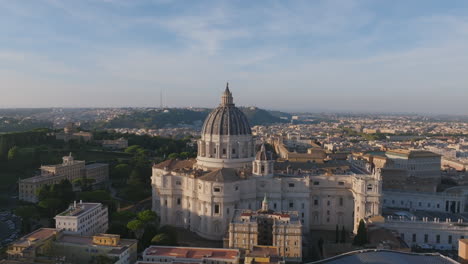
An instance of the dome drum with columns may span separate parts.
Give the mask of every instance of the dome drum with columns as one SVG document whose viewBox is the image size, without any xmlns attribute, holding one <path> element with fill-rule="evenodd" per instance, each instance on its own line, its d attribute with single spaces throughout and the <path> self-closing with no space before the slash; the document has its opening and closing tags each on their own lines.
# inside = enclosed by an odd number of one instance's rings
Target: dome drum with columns
<svg viewBox="0 0 468 264">
<path fill-rule="evenodd" d="M 227 84 L 226 88 L 222 96 L 222 101 L 220 105 L 209 114 L 204 123 L 202 130 L 201 138 L 198 142 L 198 146 L 197 167 L 206 170 L 218 168 L 242 168 L 250 165 L 254 158 L 254 143 L 250 126 L 245 114 L 234 105 L 232 95 Z"/>
</svg>

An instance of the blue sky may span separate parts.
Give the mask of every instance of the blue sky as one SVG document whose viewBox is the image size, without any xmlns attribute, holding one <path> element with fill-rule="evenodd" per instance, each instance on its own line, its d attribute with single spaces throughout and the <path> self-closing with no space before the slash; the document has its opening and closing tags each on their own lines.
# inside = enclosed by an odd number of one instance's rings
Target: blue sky
<svg viewBox="0 0 468 264">
<path fill-rule="evenodd" d="M 192 1 L 150 0 L 0 0 L 0 108 L 9 107 L 159 106 L 159 94 L 163 89 L 166 104 L 170 106 L 197 106 L 212 107 L 218 105 L 220 94 L 228 80 L 237 105 L 293 111 L 403 112 L 468 114 L 468 1 L 396 0 L 260 1 Z"/>
</svg>

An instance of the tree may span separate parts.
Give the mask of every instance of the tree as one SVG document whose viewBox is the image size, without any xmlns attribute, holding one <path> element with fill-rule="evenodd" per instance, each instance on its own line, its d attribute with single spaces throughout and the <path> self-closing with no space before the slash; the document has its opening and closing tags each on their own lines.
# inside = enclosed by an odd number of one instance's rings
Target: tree
<svg viewBox="0 0 468 264">
<path fill-rule="evenodd" d="M 150 246 L 151 244 L 151 242 L 155 235 L 157 235 L 158 231 L 158 228 L 154 225 L 150 224 L 145 227 L 144 230 L 141 240 L 139 241 L 140 243 L 141 248 L 146 248 Z"/>
<path fill-rule="evenodd" d="M 144 226 L 145 226 L 143 221 L 136 219 L 129 222 L 128 221 L 127 228 L 130 229 L 132 231 L 137 239 L 141 239 L 142 234 L 143 236 Z"/>
<path fill-rule="evenodd" d="M 157 215 L 154 211 L 150 210 L 147 210 L 139 212 L 137 216 L 139 220 L 140 220 L 146 224 L 147 223 L 154 223 L 157 219 Z"/>
<path fill-rule="evenodd" d="M 137 145 L 133 145 L 131 146 L 126 148 L 124 152 L 135 155 L 135 154 L 139 154 L 144 153 L 144 149 L 141 146 Z"/>
<path fill-rule="evenodd" d="M 173 232 L 169 232 L 168 231 L 164 232 L 161 232 L 153 237 L 150 244 L 155 245 L 176 246 L 178 245 L 177 237 L 177 233 Z"/>
<path fill-rule="evenodd" d="M 364 221 L 361 219 L 359 223 L 358 230 L 356 235 L 354 238 L 353 244 L 358 246 L 362 246 L 366 244 L 368 242 L 367 237 L 367 230 Z"/>
<path fill-rule="evenodd" d="M 13 161 L 17 159 L 19 154 L 19 148 L 16 146 L 13 147 L 9 149 L 7 159 L 8 157 L 8 161 Z"/>
<path fill-rule="evenodd" d="M 121 179 L 128 178 L 131 172 L 131 169 L 129 165 L 127 164 L 119 164 L 115 166 L 113 171 L 112 176 L 114 176 L 114 178 Z"/>
<path fill-rule="evenodd" d="M 24 205 L 26 206 L 21 206 L 16 208 L 14 212 L 17 216 L 21 217 L 22 221 L 22 232 L 25 233 L 29 233 L 31 230 L 31 220 L 36 219 L 39 217 L 39 213 L 36 207 L 31 205 Z"/>
<path fill-rule="evenodd" d="M 50 217 L 51 216 L 56 215 L 58 212 L 62 204 L 62 202 L 60 199 L 54 198 L 48 198 L 39 202 L 38 206 L 48 211 Z"/>
<path fill-rule="evenodd" d="M 188 159 L 190 157 L 190 153 L 188 152 L 181 152 L 179 156 L 181 160 L 182 159 Z"/>
<path fill-rule="evenodd" d="M 78 178 L 73 180 L 73 185 L 76 187 L 81 187 L 79 188 L 83 191 L 88 191 L 92 190 L 92 185 L 95 181 L 95 179 L 91 178 L 81 177 L 83 178 Z"/>
<path fill-rule="evenodd" d="M 138 185 L 142 184 L 140 177 L 140 175 L 138 171 L 136 170 L 132 170 L 132 171 L 129 178 L 127 183 L 130 185 Z"/>
<path fill-rule="evenodd" d="M 168 155 L 168 159 L 175 159 L 179 158 L 179 154 L 177 153 L 172 153 Z"/>
</svg>

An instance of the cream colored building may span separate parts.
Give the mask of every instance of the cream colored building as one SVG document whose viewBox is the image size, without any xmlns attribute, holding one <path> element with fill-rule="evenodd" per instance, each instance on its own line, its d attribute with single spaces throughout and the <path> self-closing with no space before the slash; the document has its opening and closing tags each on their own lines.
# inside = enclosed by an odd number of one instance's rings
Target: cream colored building
<svg viewBox="0 0 468 264">
<path fill-rule="evenodd" d="M 19 200 L 35 203 L 38 202 L 37 193 L 38 189 L 46 185 L 58 184 L 63 180 L 68 180 L 71 182 L 76 179 L 84 177 L 91 179 L 95 179 L 95 184 L 107 181 L 109 177 L 109 171 L 108 164 L 97 163 L 85 165 L 85 161 L 75 160 L 71 154 L 68 156 L 64 156 L 62 164 L 50 165 L 45 165 L 40 167 L 41 173 L 40 175 L 20 180 L 19 183 Z"/>
<path fill-rule="evenodd" d="M 100 203 L 84 203 L 80 201 L 79 204 L 75 201 L 67 210 L 55 216 L 56 228 L 62 230 L 67 234 L 75 234 L 83 236 L 89 236 L 106 232 L 108 228 L 108 208 Z"/>
<path fill-rule="evenodd" d="M 104 163 L 92 163 L 94 164 L 89 164 L 85 166 L 85 177 L 88 179 L 94 179 L 96 183 L 100 183 L 108 181 L 109 177 L 109 165 Z"/>
<path fill-rule="evenodd" d="M 276 212 L 269 209 L 269 204 L 266 195 L 262 204 L 262 208 L 256 211 L 248 210 L 236 210 L 229 226 L 229 248 L 238 248 L 245 252 L 249 252 L 253 250 L 255 246 L 272 246 L 278 248 L 279 256 L 285 257 L 289 261 L 301 262 L 302 258 L 302 225 L 297 211 L 290 211 Z"/>
<path fill-rule="evenodd" d="M 118 138 L 120 139 L 110 140 L 102 140 L 101 143 L 104 148 L 115 149 L 124 149 L 128 147 L 128 140 L 124 138 Z"/>
<path fill-rule="evenodd" d="M 55 229 L 51 228 L 41 228 L 30 233 L 18 239 L 9 245 L 6 252 L 8 260 L 29 261 L 34 261 L 41 255 L 45 255 L 49 253 L 51 244 L 61 233 L 60 230 Z"/>
<path fill-rule="evenodd" d="M 275 211 L 297 211 L 304 233 L 308 233 L 312 229 L 322 229 L 335 230 L 336 225 L 345 226 L 347 230 L 356 230 L 359 220 L 370 216 L 379 215 L 381 210 L 381 182 L 379 170 L 366 171 L 352 168 L 337 174 L 312 174 L 299 172 L 293 175 L 274 172 L 274 162 L 263 146 L 256 155 L 250 126 L 244 114 L 234 106 L 231 92 L 227 88 L 222 97 L 222 103 L 207 118 L 203 126 L 201 138 L 198 145 L 198 160 L 169 160 L 153 166 L 152 182 L 153 192 L 153 209 L 160 216 L 162 225 L 168 224 L 188 229 L 208 239 L 221 240 L 228 231 L 230 221 L 236 209 L 244 209 L 255 210 L 260 209 L 264 194 L 268 193 L 270 208 Z"/>
</svg>

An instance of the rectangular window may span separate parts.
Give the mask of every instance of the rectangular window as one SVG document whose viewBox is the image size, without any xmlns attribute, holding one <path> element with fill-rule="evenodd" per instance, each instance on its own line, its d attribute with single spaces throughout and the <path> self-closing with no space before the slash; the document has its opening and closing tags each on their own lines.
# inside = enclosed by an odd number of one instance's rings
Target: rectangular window
<svg viewBox="0 0 468 264">
<path fill-rule="evenodd" d="M 220 187 L 214 187 L 214 192 L 220 192 L 221 188 L 220 190 Z"/>
<path fill-rule="evenodd" d="M 303 202 L 301 205 L 302 209 L 305 209 L 305 204 Z"/>
<path fill-rule="evenodd" d="M 275 202 L 273 205 L 274 209 L 277 209 L 277 204 Z"/>
<path fill-rule="evenodd" d="M 215 204 L 214 208 L 214 212 L 215 214 L 219 214 L 220 212 L 220 206 L 217 204 Z"/>
<path fill-rule="evenodd" d="M 416 238 L 417 238 L 415 233 L 413 233 L 412 238 L 412 242 L 415 243 L 416 242 Z"/>
<path fill-rule="evenodd" d="M 289 183 L 289 187 L 294 187 L 295 186 L 294 183 Z"/>
<path fill-rule="evenodd" d="M 236 150 L 234 149 L 232 149 L 232 154 L 235 154 L 236 152 Z"/>
<path fill-rule="evenodd" d="M 177 205 L 180 205 L 181 203 L 181 199 L 179 198 L 177 198 Z"/>
<path fill-rule="evenodd" d="M 448 244 L 452 244 L 452 237 L 450 234 L 448 237 Z"/>
<path fill-rule="evenodd" d="M 330 206 L 330 201 L 328 199 L 327 203 L 327 206 Z"/>
<path fill-rule="evenodd" d="M 223 149 L 223 155 L 227 154 L 226 153 L 226 149 Z"/>
<path fill-rule="evenodd" d="M 340 197 L 339 200 L 339 205 L 342 206 L 343 206 L 343 197 Z"/>
<path fill-rule="evenodd" d="M 319 182 L 318 181 L 314 181 L 313 184 L 314 185 L 319 185 Z"/>
<path fill-rule="evenodd" d="M 294 208 L 294 203 L 290 201 L 289 203 L 289 207 L 292 208 Z"/>
<path fill-rule="evenodd" d="M 440 235 L 436 235 L 436 243 L 439 244 L 440 242 Z"/>
<path fill-rule="evenodd" d="M 318 199 L 315 199 L 314 201 L 314 205 L 318 205 Z"/>
<path fill-rule="evenodd" d="M 344 185 L 344 182 L 340 181 L 339 183 L 338 181 L 338 185 Z"/>
<path fill-rule="evenodd" d="M 424 243 L 428 243 L 428 234 L 425 234 L 424 237 Z"/>
<path fill-rule="evenodd" d="M 176 185 L 181 185 L 181 181 L 176 181 Z"/>
</svg>

